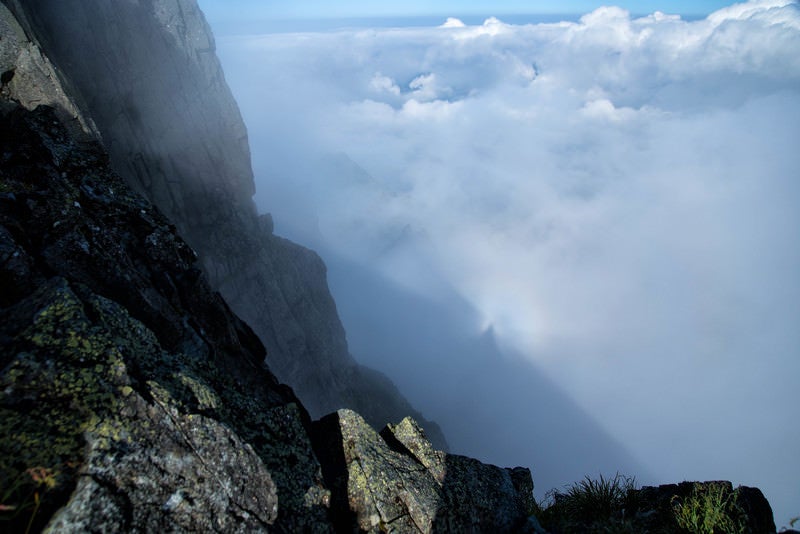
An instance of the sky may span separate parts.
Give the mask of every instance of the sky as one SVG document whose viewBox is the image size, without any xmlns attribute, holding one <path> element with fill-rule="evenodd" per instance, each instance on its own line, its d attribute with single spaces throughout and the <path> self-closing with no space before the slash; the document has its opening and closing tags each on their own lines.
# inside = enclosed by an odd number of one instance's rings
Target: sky
<svg viewBox="0 0 800 534">
<path fill-rule="evenodd" d="M 592 0 L 564 0 L 557 2 L 550 0 L 506 0 L 489 2 L 485 0 L 392 0 L 356 0 L 333 2 L 321 0 L 306 0 L 302 2 L 247 0 L 201 0 L 201 6 L 210 19 L 240 18 L 241 13 L 247 13 L 249 17 L 260 16 L 279 18 L 295 18 L 359 17 L 468 14 L 497 14 L 586 13 L 606 4 Z M 692 14 L 706 14 L 729 4 L 721 0 L 628 0 L 613 4 L 637 13 L 650 13 L 658 10 L 671 13 Z"/>
<path fill-rule="evenodd" d="M 721 479 L 762 488 L 775 509 L 778 529 L 800 513 L 800 415 L 795 397 L 800 373 L 800 98 L 800 6 L 788 0 L 755 0 L 742 4 L 691 3 L 707 12 L 700 18 L 675 16 L 689 3 L 653 2 L 618 7 L 576 2 L 569 6 L 582 13 L 559 22 L 520 24 L 501 14 L 521 10 L 520 4 L 484 4 L 485 18 L 474 22 L 444 2 L 425 3 L 443 13 L 435 24 L 295 32 L 220 32 L 218 53 L 249 130 L 260 210 L 274 214 L 276 232 L 318 250 L 328 264 L 330 282 L 355 358 L 387 373 L 422 412 L 440 423 L 454 450 L 497 463 L 532 467 L 539 497 L 545 489 L 590 475 L 632 469 L 644 483 Z M 255 20 L 246 2 L 225 14 L 210 0 L 202 1 L 213 27 L 230 29 L 232 19 Z M 578 449 L 559 455 L 578 435 L 603 437 L 596 456 Z M 343 4 L 353 11 L 314 10 L 315 16 L 376 16 L 369 3 Z M 288 8 L 272 2 L 269 17 L 295 16 Z M 408 2 L 402 16 L 424 14 Z"/>
</svg>

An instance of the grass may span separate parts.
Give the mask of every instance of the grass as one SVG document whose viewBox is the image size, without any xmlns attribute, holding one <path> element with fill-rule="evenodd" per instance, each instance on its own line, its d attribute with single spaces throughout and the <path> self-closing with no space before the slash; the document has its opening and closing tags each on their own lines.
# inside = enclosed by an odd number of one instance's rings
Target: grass
<svg viewBox="0 0 800 534">
<path fill-rule="evenodd" d="M 42 496 L 57 485 L 56 475 L 50 470 L 42 467 L 35 467 L 27 469 L 12 480 L 3 480 L 0 490 L 0 521 L 5 522 L 22 523 L 26 525 L 24 533 L 30 532 L 35 518 L 39 510 Z M 23 520 L 27 517 L 27 522 Z"/>
<path fill-rule="evenodd" d="M 618 474 L 606 479 L 601 473 L 598 480 L 587 477 L 580 481 L 567 486 L 564 491 L 552 491 L 538 504 L 535 514 L 545 529 L 555 532 L 580 532 L 615 533 L 634 532 L 630 518 L 626 517 L 626 511 L 631 509 L 634 504 L 636 486 L 634 478 Z"/>
<path fill-rule="evenodd" d="M 660 496 L 656 493 L 640 491 L 636 486 L 634 478 L 618 474 L 609 478 L 600 475 L 599 479 L 587 478 L 567 486 L 562 490 L 549 492 L 543 501 L 538 502 L 532 511 L 543 528 L 554 534 L 575 533 L 600 534 L 632 533 L 737 534 L 748 532 L 750 518 L 740 502 L 740 491 L 732 489 L 730 483 L 714 482 L 681 484 L 677 494 Z"/>
<path fill-rule="evenodd" d="M 731 492 L 721 484 L 709 484 L 704 486 L 696 485 L 690 495 L 683 499 L 674 496 L 671 502 L 675 518 L 678 526 L 693 534 L 740 534 L 747 531 L 747 515 L 738 503 L 738 489 Z"/>
</svg>

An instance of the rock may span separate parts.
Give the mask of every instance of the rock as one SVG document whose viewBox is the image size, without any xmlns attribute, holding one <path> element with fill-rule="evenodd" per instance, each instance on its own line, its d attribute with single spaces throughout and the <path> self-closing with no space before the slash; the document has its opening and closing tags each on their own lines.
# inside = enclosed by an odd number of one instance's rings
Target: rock
<svg viewBox="0 0 800 534">
<path fill-rule="evenodd" d="M 65 85 L 88 116 L 96 121 L 114 168 L 129 185 L 152 201 L 175 225 L 200 258 L 200 263 L 213 288 L 220 291 L 235 312 L 251 325 L 268 350 L 268 364 L 280 380 L 292 386 L 315 418 L 345 406 L 361 411 L 369 422 L 379 427 L 410 414 L 422 422 L 439 448 L 447 445 L 438 427 L 415 411 L 386 376 L 358 365 L 349 353 L 345 334 L 327 285 L 325 265 L 314 252 L 272 234 L 271 218 L 257 215 L 252 199 L 254 187 L 246 129 L 215 54 L 214 38 L 195 0 L 24 0 L 6 0 L 13 12 L 26 21 L 23 26 L 54 63 Z"/>
<path fill-rule="evenodd" d="M 96 143 L 74 140 L 50 107 L 31 112 L 19 107 L 3 115 L 4 130 L 0 131 L 0 249 L 14 260 L 0 263 L 2 286 L 0 313 L 0 475 L 4 487 L 18 485 L 1 504 L 23 510 L 9 525 L 23 530 L 33 512 L 33 492 L 41 492 L 41 504 L 33 520 L 39 529 L 54 515 L 50 527 L 57 531 L 109 530 L 260 531 L 272 529 L 328 531 L 327 492 L 309 439 L 310 417 L 289 388 L 280 384 L 263 364 L 264 347 L 250 329 L 235 316 L 194 265 L 195 255 L 158 210 L 131 190 L 109 169 L 106 155 Z"/>
<path fill-rule="evenodd" d="M 613 478 L 596 480 L 588 479 L 568 487 L 566 491 L 555 493 L 549 505 L 538 510 L 537 515 L 543 526 L 553 534 L 577 532 L 596 533 L 614 532 L 679 534 L 689 532 L 740 532 L 764 534 L 776 532 L 771 509 L 760 490 L 741 486 L 735 489 L 728 481 L 688 482 L 636 489 L 631 478 L 618 475 Z"/>
<path fill-rule="evenodd" d="M 533 487 L 528 469 L 503 469 L 435 450 L 420 426 L 410 417 L 377 433 L 356 413 L 344 409 L 314 424 L 296 396 L 263 366 L 264 347 L 250 329 L 238 319 L 195 266 L 196 256 L 161 212 L 132 190 L 109 168 L 107 156 L 96 142 L 72 137 L 52 108 L 42 106 L 33 111 L 8 104 L 0 133 L 0 250 L 6 259 L 0 265 L 0 351 L 0 478 L 4 485 L 0 522 L 7 530 L 43 529 L 60 532 L 108 531 L 251 532 L 263 531 L 326 532 L 356 528 L 371 531 L 513 532 L 525 525 Z"/>
<path fill-rule="evenodd" d="M 735 525 L 743 527 L 745 532 L 756 534 L 776 533 L 776 529 L 771 507 L 759 489 L 741 486 L 735 489 L 729 481 L 710 481 L 706 482 L 685 482 L 654 487 L 642 487 L 633 497 L 636 506 L 632 513 L 638 518 L 640 528 L 659 528 L 667 532 L 681 532 L 676 517 L 676 508 L 692 506 L 692 499 L 699 498 L 701 503 L 704 497 L 716 494 L 721 498 L 717 500 L 729 505 L 716 507 Z"/>
<path fill-rule="evenodd" d="M 519 532 L 527 522 L 533 487 L 530 471 L 520 468 L 511 470 L 483 464 L 475 460 L 434 450 L 417 423 L 408 417 L 397 425 L 387 426 L 379 435 L 357 414 L 349 410 L 340 410 L 314 424 L 315 449 L 323 464 L 323 475 L 332 492 L 331 508 L 338 531 L 394 532 Z"/>
<path fill-rule="evenodd" d="M 18 102 L 28 109 L 40 105 L 48 105 L 55 108 L 60 119 L 69 124 L 76 121 L 78 128 L 92 135 L 100 135 L 92 121 L 84 115 L 64 89 L 54 67 L 48 58 L 42 54 L 36 43 L 31 41 L 17 19 L 4 4 L 0 4 L 0 69 L 2 73 L 0 92 L 4 98 Z"/>
</svg>

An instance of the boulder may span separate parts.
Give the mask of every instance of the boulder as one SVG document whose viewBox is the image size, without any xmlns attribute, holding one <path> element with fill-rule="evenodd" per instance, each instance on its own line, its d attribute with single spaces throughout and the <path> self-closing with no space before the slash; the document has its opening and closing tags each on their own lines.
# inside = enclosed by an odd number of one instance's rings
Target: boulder
<svg viewBox="0 0 800 534">
<path fill-rule="evenodd" d="M 417 423 L 408 417 L 396 425 L 389 425 L 379 434 L 369 426 L 363 418 L 349 410 L 339 410 L 314 424 L 314 446 L 323 465 L 323 475 L 332 492 L 331 508 L 338 531 L 387 532 L 519 532 L 526 526 L 532 501 L 533 482 L 529 470 L 521 468 L 506 469 L 484 464 L 476 460 L 435 450 Z"/>
<path fill-rule="evenodd" d="M 677 517 L 683 509 L 700 518 L 706 518 L 707 524 L 730 525 L 752 534 L 769 534 L 777 532 L 771 507 L 761 491 L 756 488 L 741 486 L 734 489 L 730 481 L 708 481 L 706 482 L 686 482 L 656 486 L 646 486 L 637 491 L 631 501 L 637 504 L 631 512 L 642 528 L 659 528 L 666 532 L 681 532 Z M 718 518 L 710 517 L 709 511 L 717 512 Z M 722 531 L 718 525 L 717 531 Z"/>
</svg>

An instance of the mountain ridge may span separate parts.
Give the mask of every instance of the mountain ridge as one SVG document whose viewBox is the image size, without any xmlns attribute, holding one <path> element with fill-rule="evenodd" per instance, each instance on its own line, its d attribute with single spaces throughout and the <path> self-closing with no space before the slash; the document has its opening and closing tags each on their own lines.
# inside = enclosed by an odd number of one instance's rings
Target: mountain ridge
<svg viewBox="0 0 800 534">
<path fill-rule="evenodd" d="M 110 165 L 110 157 L 94 136 L 63 123 L 64 109 L 41 105 L 26 107 L 19 102 L 29 72 L 42 64 L 15 63 L 17 82 L 4 83 L 0 104 L 0 258 L 0 432 L 1 525 L 10 531 L 265 531 L 333 532 L 361 529 L 378 532 L 388 525 L 428 528 L 444 517 L 452 530 L 514 531 L 526 521 L 533 483 L 528 469 L 507 470 L 434 450 L 421 428 L 408 418 L 378 434 L 355 411 L 339 410 L 326 419 L 340 424 L 314 423 L 299 399 L 264 364 L 265 348 L 252 329 L 234 314 L 205 278 L 195 253 L 160 209 L 132 190 Z M 0 42 L 0 51 L 20 50 L 9 32 Z M 0 5 L 0 21 L 11 23 L 9 11 Z M 330 503 L 354 503 L 344 508 Z"/>
<path fill-rule="evenodd" d="M 236 312 L 251 325 L 267 347 L 269 364 L 278 377 L 295 389 L 315 418 L 340 408 L 353 408 L 377 427 L 411 414 L 423 423 L 437 446 L 447 448 L 446 440 L 435 423 L 425 420 L 396 389 L 389 391 L 375 383 L 376 373 L 364 369 L 349 353 L 345 333 L 327 287 L 324 265 L 316 253 L 273 234 L 264 216 L 258 217 L 252 197 L 255 190 L 246 129 L 216 56 L 214 36 L 195 1 L 176 0 L 117 2 L 102 0 L 49 2 L 8 0 L 8 4 L 56 68 L 82 114 L 91 117 L 110 156 L 112 167 L 136 190 L 161 209 L 196 251 L 213 287 L 220 291 Z M 378 382 L 391 382 L 383 375 Z"/>
<path fill-rule="evenodd" d="M 209 266 L 181 236 L 181 225 L 199 233 L 187 221 L 176 225 L 162 210 L 132 189 L 106 149 L 118 142 L 104 125 L 72 100 L 71 85 L 61 85 L 65 60 L 52 62 L 26 31 L 35 15 L 20 24 L 5 7 L 21 10 L 35 5 L 6 0 L 0 7 L 2 71 L 0 149 L 0 411 L 0 478 L 3 484 L 0 518 L 11 531 L 299 531 L 542 532 L 530 513 L 534 509 L 532 476 L 527 468 L 505 469 L 437 450 L 414 419 L 406 418 L 377 432 L 359 414 L 342 408 L 314 422 L 298 396 L 269 370 L 268 352 L 254 330 L 235 314 L 208 278 Z M 244 259 L 253 263 L 276 257 L 284 261 L 285 279 L 272 290 L 285 291 L 295 282 L 320 298 L 286 304 L 308 315 L 333 303 L 324 280 L 324 264 L 308 250 L 275 237 L 274 244 L 289 257 L 260 250 Z M 216 256 L 224 273 L 235 269 L 224 254 L 252 250 L 246 235 Z M 130 2 L 143 7 L 197 7 L 191 0 Z M 165 176 L 167 196 L 182 192 L 153 161 L 138 169 Z M 269 218 L 246 216 L 243 224 L 272 236 Z M 171 154 L 165 162 L 179 171 L 181 154 Z M 171 210 L 195 209 L 172 196 Z M 119 115 L 128 121 L 136 118 L 135 107 Z M 159 21 L 171 20 L 169 9 L 157 12 Z M 223 209 L 219 216 L 237 218 L 241 213 Z M 373 378 L 381 392 L 389 386 Z M 327 331 L 315 342 L 326 343 Z"/>
</svg>

